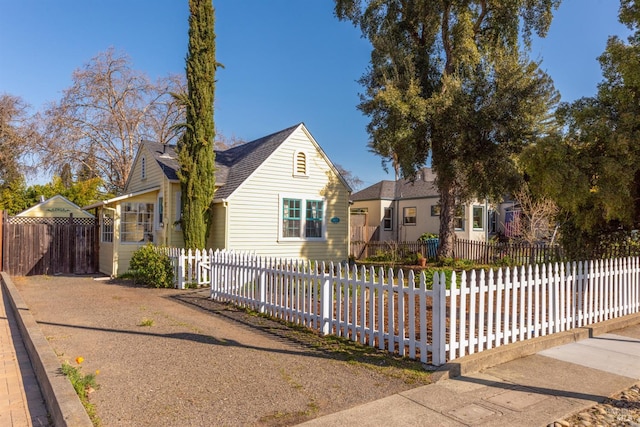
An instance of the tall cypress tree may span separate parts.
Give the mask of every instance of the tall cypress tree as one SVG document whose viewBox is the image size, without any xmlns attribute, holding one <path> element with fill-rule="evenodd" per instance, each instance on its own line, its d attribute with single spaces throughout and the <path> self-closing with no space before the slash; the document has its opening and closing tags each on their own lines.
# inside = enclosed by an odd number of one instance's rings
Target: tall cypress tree
<svg viewBox="0 0 640 427">
<path fill-rule="evenodd" d="M 216 63 L 215 54 L 214 13 L 212 0 L 189 0 L 190 13 L 189 22 L 189 43 L 186 64 L 186 73 L 188 88 L 188 95 L 186 100 L 186 122 L 185 131 L 178 143 L 178 158 L 180 165 L 178 175 L 181 183 L 182 197 L 182 227 L 186 248 L 205 248 L 212 217 L 211 209 L 215 190 L 214 117 L 213 113 Z"/>
</svg>

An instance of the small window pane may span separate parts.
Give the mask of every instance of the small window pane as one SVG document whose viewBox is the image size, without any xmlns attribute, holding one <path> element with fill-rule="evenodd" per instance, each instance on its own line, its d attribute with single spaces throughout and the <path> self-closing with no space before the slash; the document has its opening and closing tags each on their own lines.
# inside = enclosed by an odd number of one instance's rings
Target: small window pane
<svg viewBox="0 0 640 427">
<path fill-rule="evenodd" d="M 478 230 L 483 230 L 484 228 L 484 208 L 481 206 L 474 206 L 473 209 L 473 229 Z"/>
<path fill-rule="evenodd" d="M 283 237 L 300 237 L 301 217 L 301 200 L 295 199 L 283 199 Z"/>
<path fill-rule="evenodd" d="M 383 222 L 383 229 L 388 231 L 389 230 L 393 230 L 393 208 L 389 207 L 390 208 L 385 208 Z"/>
<path fill-rule="evenodd" d="M 463 231 L 465 227 L 464 228 L 465 218 L 464 216 L 465 212 L 464 207 L 460 205 L 456 205 L 456 211 L 454 221 L 454 226 L 456 230 Z"/>
<path fill-rule="evenodd" d="M 306 216 L 305 233 L 305 237 L 310 238 L 318 238 L 322 237 L 322 229 L 323 207 L 323 201 L 313 201 L 311 200 L 306 202 Z"/>
<path fill-rule="evenodd" d="M 406 207 L 403 211 L 403 224 L 406 225 L 415 225 L 417 220 L 417 208 L 413 207 Z"/>
</svg>

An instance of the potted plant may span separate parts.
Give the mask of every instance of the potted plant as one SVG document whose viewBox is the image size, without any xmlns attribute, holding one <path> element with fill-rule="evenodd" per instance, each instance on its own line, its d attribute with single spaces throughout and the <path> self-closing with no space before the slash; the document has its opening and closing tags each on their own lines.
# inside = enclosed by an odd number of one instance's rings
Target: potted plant
<svg viewBox="0 0 640 427">
<path fill-rule="evenodd" d="M 416 253 L 417 257 L 418 265 L 421 267 L 425 267 L 427 259 L 424 257 L 422 253 Z"/>
</svg>

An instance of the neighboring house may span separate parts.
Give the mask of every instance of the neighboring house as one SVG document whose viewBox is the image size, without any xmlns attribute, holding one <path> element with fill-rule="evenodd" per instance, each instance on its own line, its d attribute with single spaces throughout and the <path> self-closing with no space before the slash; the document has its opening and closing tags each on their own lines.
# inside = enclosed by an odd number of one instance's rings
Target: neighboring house
<svg viewBox="0 0 640 427">
<path fill-rule="evenodd" d="M 349 213 L 349 197 L 351 189 L 302 123 L 251 142 L 216 152 L 216 190 L 213 208 L 213 222 L 210 232 L 207 248 L 252 251 L 260 255 L 282 258 L 300 258 L 316 260 L 339 261 L 348 259 Z M 96 210 L 101 226 L 100 271 L 109 275 L 120 275 L 127 271 L 132 254 L 147 242 L 165 246 L 184 247 L 184 241 L 179 222 L 181 215 L 181 190 L 177 174 L 179 166 L 174 146 L 144 142 L 138 151 L 123 195 L 85 207 Z"/>
<path fill-rule="evenodd" d="M 351 208 L 352 228 L 362 226 L 371 230 L 375 229 L 375 233 L 362 233 L 370 235 L 370 240 L 391 241 L 415 241 L 425 233 L 439 234 L 440 218 L 439 192 L 434 182 L 435 177 L 430 168 L 424 168 L 417 173 L 415 180 L 382 181 L 351 195 L 352 204 Z M 496 212 L 491 205 L 483 201 L 474 201 L 459 206 L 455 220 L 455 233 L 460 239 L 479 240 L 485 241 L 488 236 L 496 232 Z"/>
<path fill-rule="evenodd" d="M 43 196 L 39 203 L 28 209 L 15 215 L 15 217 L 28 218 L 46 218 L 50 221 L 53 221 L 61 223 L 69 221 L 70 216 L 76 219 L 87 219 L 91 220 L 95 218 L 92 214 L 84 210 L 60 194 L 45 200 Z"/>
</svg>

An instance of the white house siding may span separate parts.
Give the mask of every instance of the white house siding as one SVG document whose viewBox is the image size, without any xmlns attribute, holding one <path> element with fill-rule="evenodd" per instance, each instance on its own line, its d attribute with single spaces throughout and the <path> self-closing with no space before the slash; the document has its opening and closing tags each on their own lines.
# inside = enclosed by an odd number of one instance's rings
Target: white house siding
<svg viewBox="0 0 640 427">
<path fill-rule="evenodd" d="M 229 249 L 250 250 L 262 255 L 284 257 L 342 261 L 348 258 L 349 208 L 348 191 L 303 131 L 299 129 L 275 151 L 236 191 L 228 200 L 228 234 L 227 241 Z M 313 199 L 324 199 L 325 231 L 326 241 L 284 241 L 279 238 L 280 207 L 280 199 L 287 196 L 303 196 Z M 300 150 L 306 151 L 307 156 L 308 176 L 293 176 L 294 154 Z M 339 222 L 331 222 L 331 218 L 337 218 Z"/>
</svg>

